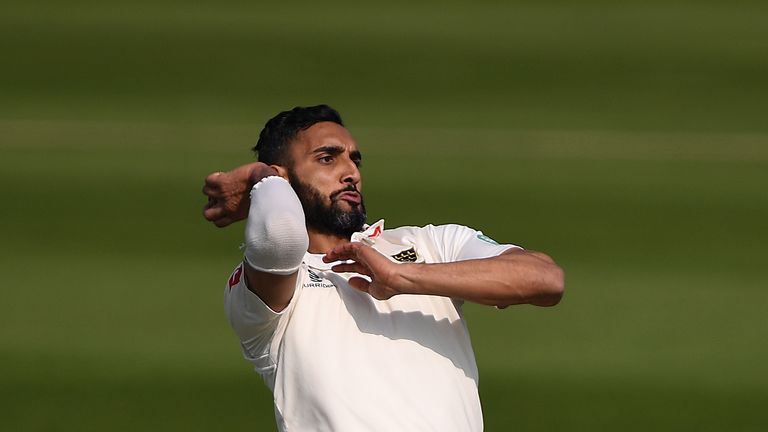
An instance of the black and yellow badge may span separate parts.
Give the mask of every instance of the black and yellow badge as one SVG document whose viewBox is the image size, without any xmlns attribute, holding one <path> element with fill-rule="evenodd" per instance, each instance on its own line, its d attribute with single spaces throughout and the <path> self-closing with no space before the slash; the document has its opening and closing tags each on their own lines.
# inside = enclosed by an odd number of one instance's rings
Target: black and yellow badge
<svg viewBox="0 0 768 432">
<path fill-rule="evenodd" d="M 418 258 L 414 248 L 409 249 L 391 256 L 395 261 L 402 262 L 416 262 Z"/>
</svg>

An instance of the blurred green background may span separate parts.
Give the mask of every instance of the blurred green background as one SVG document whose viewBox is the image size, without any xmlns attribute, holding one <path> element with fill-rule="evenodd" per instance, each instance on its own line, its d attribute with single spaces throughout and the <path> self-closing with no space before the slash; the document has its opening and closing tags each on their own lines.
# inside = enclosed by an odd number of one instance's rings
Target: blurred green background
<svg viewBox="0 0 768 432">
<path fill-rule="evenodd" d="M 768 395 L 768 279 L 765 275 L 768 204 L 768 3 L 755 1 L 553 1 L 281 3 L 143 0 L 130 2 L 86 1 L 5 1 L 0 8 L 0 179 L 5 187 L 0 223 L 0 424 L 3 431 L 274 430 L 271 396 L 242 356 L 222 310 L 223 285 L 238 259 L 242 225 L 219 231 L 201 218 L 203 176 L 247 162 L 262 124 L 276 112 L 298 105 L 328 103 L 340 110 L 363 150 L 366 199 L 371 220 L 386 218 L 388 226 L 457 222 L 477 228 L 498 240 L 548 252 L 567 270 L 567 291 L 563 302 L 552 310 L 519 305 L 502 311 L 471 305 L 466 309 L 481 372 L 480 388 L 488 431 L 611 430 L 766 430 Z"/>
</svg>

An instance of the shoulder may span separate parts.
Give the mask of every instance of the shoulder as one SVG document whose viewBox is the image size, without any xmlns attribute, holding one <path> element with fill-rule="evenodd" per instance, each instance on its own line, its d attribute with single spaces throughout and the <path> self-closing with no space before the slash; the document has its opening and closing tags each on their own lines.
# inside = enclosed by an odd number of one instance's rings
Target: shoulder
<svg viewBox="0 0 768 432">
<path fill-rule="evenodd" d="M 523 249 L 513 244 L 500 244 L 482 232 L 464 225 L 453 224 L 434 225 L 430 224 L 422 227 L 407 226 L 384 231 L 385 239 L 401 244 L 414 244 L 418 250 L 428 250 L 434 258 L 434 262 L 450 262 L 474 259 L 486 258 L 498 255 L 511 248 Z"/>
<path fill-rule="evenodd" d="M 477 231 L 462 225 L 454 224 L 435 225 L 430 224 L 423 226 L 405 226 L 386 230 L 381 234 L 384 240 L 394 244 L 405 245 L 412 245 L 418 251 L 423 253 L 428 251 L 434 262 L 442 262 L 451 261 L 456 249 L 460 249 L 467 240 L 475 236 Z"/>
<path fill-rule="evenodd" d="M 381 236 L 391 241 L 398 241 L 407 240 L 421 242 L 436 242 L 440 243 L 458 241 L 464 240 L 478 235 L 479 231 L 463 225 L 457 224 L 443 224 L 439 225 L 430 224 L 422 226 L 405 226 L 384 230 Z"/>
<path fill-rule="evenodd" d="M 433 236 L 440 235 L 445 233 L 469 231 L 476 232 L 475 230 L 466 226 L 458 224 L 442 224 L 438 225 L 432 224 L 428 224 L 423 226 L 404 226 L 393 228 L 386 228 L 381 235 L 386 236 L 420 235 Z"/>
</svg>

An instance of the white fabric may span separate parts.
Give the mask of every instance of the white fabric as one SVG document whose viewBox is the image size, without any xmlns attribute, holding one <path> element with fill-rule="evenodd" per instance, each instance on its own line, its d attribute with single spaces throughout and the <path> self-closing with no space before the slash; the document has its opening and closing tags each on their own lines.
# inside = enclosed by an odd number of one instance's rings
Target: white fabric
<svg viewBox="0 0 768 432">
<path fill-rule="evenodd" d="M 256 270 L 281 275 L 291 274 L 297 270 L 308 247 L 309 243 L 304 214 L 300 201 L 287 180 L 277 176 L 268 176 L 254 185 L 250 195 L 251 201 L 245 231 L 245 261 Z"/>
<path fill-rule="evenodd" d="M 483 429 L 482 413 L 477 389 L 478 373 L 472 347 L 459 302 L 439 296 L 399 295 L 385 301 L 379 301 L 349 286 L 347 280 L 355 274 L 335 274 L 321 259 L 322 255 L 307 253 L 300 267 L 295 293 L 288 307 L 279 313 L 272 311 L 239 280 L 231 279 L 225 290 L 226 310 L 231 324 L 240 338 L 245 358 L 249 360 L 273 392 L 278 429 L 285 432 L 314 431 L 415 431 L 422 432 L 479 431 Z M 432 263 L 449 262 L 494 256 L 514 246 L 495 244 L 478 231 L 458 225 L 412 227 L 384 230 L 382 220 L 360 233 L 356 233 L 351 240 L 366 242 L 387 256 L 407 256 L 410 261 Z"/>
</svg>

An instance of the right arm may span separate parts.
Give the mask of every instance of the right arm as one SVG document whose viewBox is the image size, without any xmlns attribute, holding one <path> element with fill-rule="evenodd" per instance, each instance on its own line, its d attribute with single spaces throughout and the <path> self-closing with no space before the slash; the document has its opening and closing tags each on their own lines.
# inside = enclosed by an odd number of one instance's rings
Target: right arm
<svg viewBox="0 0 768 432">
<path fill-rule="evenodd" d="M 293 295 L 299 266 L 308 246 L 308 239 L 302 207 L 294 191 L 285 179 L 278 177 L 278 170 L 262 163 L 253 163 L 225 173 L 214 173 L 207 177 L 203 191 L 210 199 L 204 210 L 204 217 L 221 228 L 239 220 L 247 218 L 245 233 L 244 274 L 248 289 L 255 294 L 273 311 L 278 312 L 287 307 Z"/>
</svg>

